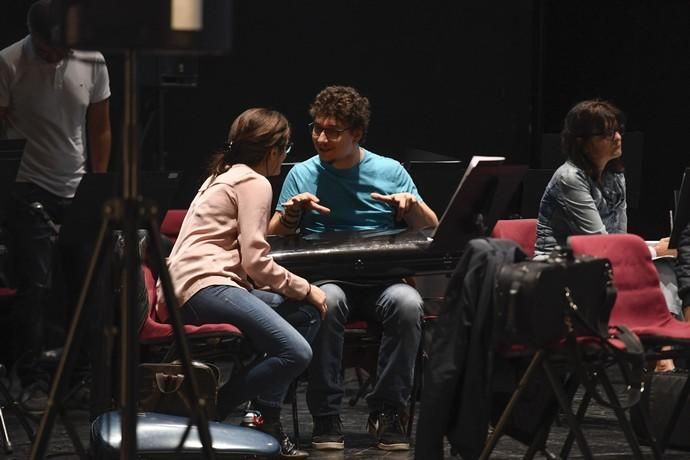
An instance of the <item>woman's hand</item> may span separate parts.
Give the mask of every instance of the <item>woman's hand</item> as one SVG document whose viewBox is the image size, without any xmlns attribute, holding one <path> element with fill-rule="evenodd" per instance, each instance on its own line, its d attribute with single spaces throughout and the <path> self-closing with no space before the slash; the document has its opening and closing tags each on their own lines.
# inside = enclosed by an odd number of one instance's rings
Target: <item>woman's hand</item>
<svg viewBox="0 0 690 460">
<path fill-rule="evenodd" d="M 324 292 L 319 287 L 315 285 L 311 285 L 310 290 L 305 299 L 315 307 L 320 313 L 322 319 L 325 318 L 326 313 L 328 309 L 326 302 L 326 296 Z"/>
<path fill-rule="evenodd" d="M 654 248 L 658 257 L 669 256 L 677 257 L 677 249 L 670 249 L 668 248 L 670 238 L 666 237 L 661 239 Z"/>
</svg>

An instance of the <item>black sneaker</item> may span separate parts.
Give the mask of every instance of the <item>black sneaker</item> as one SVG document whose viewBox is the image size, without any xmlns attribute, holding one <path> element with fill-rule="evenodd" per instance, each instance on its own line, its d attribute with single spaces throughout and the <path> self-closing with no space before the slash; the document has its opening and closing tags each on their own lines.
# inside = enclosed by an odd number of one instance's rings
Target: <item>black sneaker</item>
<svg viewBox="0 0 690 460">
<path fill-rule="evenodd" d="M 390 409 L 373 412 L 370 415 L 367 423 L 369 432 L 376 440 L 376 445 L 379 449 L 395 451 L 408 450 L 410 449 L 409 439 L 405 430 L 403 418 L 396 410 Z"/>
<path fill-rule="evenodd" d="M 314 417 L 314 425 L 312 437 L 312 448 L 319 450 L 340 450 L 344 449 L 344 439 L 342 431 L 342 423 L 339 415 L 322 416 Z"/>
<path fill-rule="evenodd" d="M 287 459 L 306 459 L 309 455 L 307 452 L 299 450 L 289 437 L 283 430 L 281 422 L 279 421 L 271 422 L 265 421 L 260 425 L 256 426 L 257 429 L 276 438 L 280 445 L 280 458 Z"/>
</svg>

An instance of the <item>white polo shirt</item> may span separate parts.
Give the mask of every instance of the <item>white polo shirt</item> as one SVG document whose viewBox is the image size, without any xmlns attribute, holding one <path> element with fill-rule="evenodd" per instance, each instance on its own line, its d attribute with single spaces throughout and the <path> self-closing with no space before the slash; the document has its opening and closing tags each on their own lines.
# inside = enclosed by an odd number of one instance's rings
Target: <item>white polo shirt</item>
<svg viewBox="0 0 690 460">
<path fill-rule="evenodd" d="M 100 102 L 110 97 L 109 78 L 103 55 L 98 52 L 72 51 L 61 61 L 55 64 L 47 63 L 36 54 L 31 38 L 27 37 L 0 51 L 0 107 L 8 107 L 8 138 L 26 138 L 27 141 L 16 180 L 20 182 L 31 182 L 58 196 L 72 198 L 86 169 L 86 116 L 89 105 Z"/>
</svg>

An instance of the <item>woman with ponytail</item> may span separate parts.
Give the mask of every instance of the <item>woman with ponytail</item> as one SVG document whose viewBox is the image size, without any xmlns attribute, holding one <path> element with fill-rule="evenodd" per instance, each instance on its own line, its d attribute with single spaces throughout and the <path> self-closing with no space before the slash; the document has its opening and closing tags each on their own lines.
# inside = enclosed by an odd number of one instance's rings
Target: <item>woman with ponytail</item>
<svg viewBox="0 0 690 460">
<path fill-rule="evenodd" d="M 307 368 L 312 356 L 310 343 L 318 331 L 321 316 L 326 312 L 325 295 L 322 290 L 277 264 L 269 255 L 270 247 L 265 238 L 272 200 L 271 186 L 266 176 L 277 175 L 291 146 L 289 125 L 282 113 L 262 108 L 253 108 L 242 113 L 232 123 L 224 150 L 215 155 L 210 166 L 209 176 L 200 188 L 188 211 L 168 260 L 169 268 L 184 321 L 189 324 L 217 323 L 228 322 L 239 327 L 263 359 L 233 379 L 219 391 L 219 412 L 223 419 L 234 406 L 251 399 L 265 421 L 259 428 L 276 437 L 280 443 L 282 458 L 305 458 L 308 454 L 298 450 L 283 431 L 280 422 L 280 410 L 289 384 Z"/>
</svg>

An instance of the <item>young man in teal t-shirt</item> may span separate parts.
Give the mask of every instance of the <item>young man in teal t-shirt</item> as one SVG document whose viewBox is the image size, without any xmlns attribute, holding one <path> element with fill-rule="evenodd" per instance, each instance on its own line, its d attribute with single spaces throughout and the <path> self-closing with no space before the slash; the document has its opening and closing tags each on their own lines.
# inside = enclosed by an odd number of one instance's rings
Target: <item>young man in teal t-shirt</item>
<svg viewBox="0 0 690 460">
<path fill-rule="evenodd" d="M 421 228 L 438 224 L 437 216 L 422 200 L 411 178 L 399 162 L 376 154 L 361 147 L 369 122 L 369 100 L 350 87 L 330 86 L 319 93 L 310 108 L 312 140 L 318 155 L 294 166 L 286 178 L 278 202 L 277 209 L 269 225 L 269 233 L 281 234 L 335 231 L 384 230 L 404 224 L 412 228 Z M 379 374 L 373 390 L 367 397 L 370 413 L 368 425 L 380 449 L 405 450 L 410 447 L 403 422 L 411 391 L 415 359 L 421 337 L 422 300 L 416 289 L 399 279 L 381 282 L 356 284 L 330 281 L 319 286 L 324 290 L 329 308 L 313 347 L 313 358 L 309 370 L 307 402 L 314 421 L 312 446 L 317 449 L 344 449 L 340 411 L 343 392 L 341 369 L 345 323 L 353 317 L 381 322 L 383 331 L 379 355 Z"/>
</svg>

